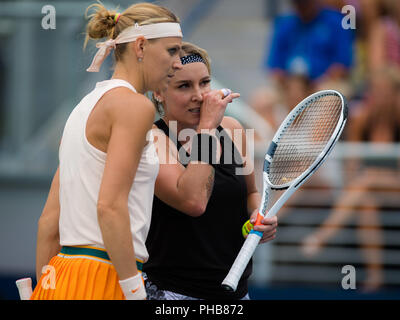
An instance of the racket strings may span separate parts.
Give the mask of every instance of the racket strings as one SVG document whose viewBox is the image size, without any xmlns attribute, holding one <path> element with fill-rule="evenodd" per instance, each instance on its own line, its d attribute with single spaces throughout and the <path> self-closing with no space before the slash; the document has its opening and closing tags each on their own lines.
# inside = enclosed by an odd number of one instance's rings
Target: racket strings
<svg viewBox="0 0 400 320">
<path fill-rule="evenodd" d="M 288 183 L 295 179 L 311 166 L 323 150 L 331 138 L 340 118 L 342 110 L 342 102 L 339 96 L 331 94 L 319 97 L 307 103 L 300 113 L 296 115 L 283 131 L 277 144 L 277 148 L 272 159 L 268 176 L 271 183 L 275 185 L 280 185 Z"/>
</svg>

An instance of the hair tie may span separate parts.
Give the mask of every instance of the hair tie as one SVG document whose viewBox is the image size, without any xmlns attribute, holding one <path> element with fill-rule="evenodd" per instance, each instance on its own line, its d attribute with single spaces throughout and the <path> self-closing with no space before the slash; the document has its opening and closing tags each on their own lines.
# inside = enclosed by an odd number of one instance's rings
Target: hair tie
<svg viewBox="0 0 400 320">
<path fill-rule="evenodd" d="M 115 24 L 117 24 L 119 19 L 120 19 L 121 15 L 122 14 L 118 13 L 116 15 L 115 13 L 114 20 Z"/>
</svg>

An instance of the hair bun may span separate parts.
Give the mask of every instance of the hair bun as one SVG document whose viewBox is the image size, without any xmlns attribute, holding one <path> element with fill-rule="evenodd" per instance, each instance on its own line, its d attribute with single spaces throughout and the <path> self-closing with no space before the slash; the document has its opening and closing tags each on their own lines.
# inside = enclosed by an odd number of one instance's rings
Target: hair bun
<svg viewBox="0 0 400 320">
<path fill-rule="evenodd" d="M 90 20 L 87 26 L 87 33 L 90 39 L 99 39 L 107 37 L 111 38 L 113 35 L 114 28 L 116 24 L 114 17 L 117 15 L 116 11 L 110 11 L 105 8 L 102 4 L 98 3 L 89 6 L 86 11 L 86 17 L 90 19 Z M 87 14 L 90 9 L 94 9 L 96 11 L 88 16 Z"/>
</svg>

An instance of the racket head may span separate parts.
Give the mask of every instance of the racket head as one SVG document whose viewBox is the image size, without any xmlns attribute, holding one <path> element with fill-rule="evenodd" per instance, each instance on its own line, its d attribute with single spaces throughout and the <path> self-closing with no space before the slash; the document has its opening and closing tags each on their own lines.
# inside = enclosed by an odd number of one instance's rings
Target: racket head
<svg viewBox="0 0 400 320">
<path fill-rule="evenodd" d="M 280 190 L 289 188 L 278 200 L 268 212 L 267 216 L 274 216 L 284 203 L 297 188 L 308 179 L 323 162 L 329 154 L 340 137 L 347 119 L 347 104 L 343 95 L 334 90 L 326 90 L 317 92 L 306 98 L 295 107 L 284 120 L 275 135 L 265 156 L 263 172 L 264 182 L 262 198 L 259 210 L 260 215 L 265 216 L 270 190 L 275 189 Z M 225 289 L 235 291 L 240 278 L 262 236 L 260 232 L 252 230 L 246 240 L 222 284 Z"/>
<path fill-rule="evenodd" d="M 298 104 L 288 115 L 282 123 L 273 138 L 265 157 L 263 171 L 264 185 L 268 183 L 269 189 L 278 190 L 283 190 L 288 188 L 294 184 L 298 187 L 320 166 L 329 154 L 338 140 L 344 128 L 347 118 L 348 109 L 345 97 L 339 92 L 335 90 L 322 90 L 307 97 Z"/>
</svg>

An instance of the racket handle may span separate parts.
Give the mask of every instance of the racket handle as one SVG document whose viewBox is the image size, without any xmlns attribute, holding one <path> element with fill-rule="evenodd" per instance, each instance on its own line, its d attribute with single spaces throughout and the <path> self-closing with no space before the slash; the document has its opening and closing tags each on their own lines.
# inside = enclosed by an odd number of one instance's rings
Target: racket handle
<svg viewBox="0 0 400 320">
<path fill-rule="evenodd" d="M 242 247 L 231 268 L 228 274 L 225 278 L 222 283 L 222 287 L 228 291 L 236 291 L 237 285 L 240 279 L 256 248 L 261 238 L 262 233 L 257 232 L 252 230 L 246 239 Z"/>
<path fill-rule="evenodd" d="M 29 300 L 32 294 L 32 282 L 31 278 L 23 278 L 16 281 L 16 285 L 18 289 L 21 301 L 22 300 Z"/>
</svg>

